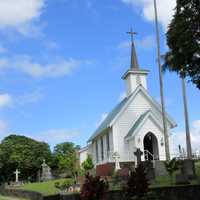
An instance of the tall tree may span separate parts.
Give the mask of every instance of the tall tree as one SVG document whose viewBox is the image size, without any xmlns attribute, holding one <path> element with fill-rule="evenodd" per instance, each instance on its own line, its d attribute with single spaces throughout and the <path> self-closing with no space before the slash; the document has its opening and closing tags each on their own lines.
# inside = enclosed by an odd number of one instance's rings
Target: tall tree
<svg viewBox="0 0 200 200">
<path fill-rule="evenodd" d="M 167 43 L 169 47 L 169 51 L 165 54 L 165 61 L 164 68 L 173 71 L 177 72 L 181 77 L 188 77 L 200 90 L 200 0 L 177 0 L 177 5 L 175 9 L 175 13 L 173 18 L 168 28 L 167 35 Z"/>
<path fill-rule="evenodd" d="M 37 171 L 40 169 L 43 159 L 45 159 L 50 165 L 51 159 L 51 152 L 48 144 L 41 142 L 36 141 L 32 139 L 28 138 L 24 136 L 10 135 L 4 139 L 0 145 L 0 175 L 1 179 L 0 181 L 6 181 L 13 180 L 14 176 L 13 172 L 17 169 L 21 170 L 20 178 L 24 180 L 31 179 L 31 180 L 35 180 L 37 175 Z"/>
<path fill-rule="evenodd" d="M 78 166 L 79 166 L 77 161 L 78 157 L 78 150 L 81 148 L 73 143 L 69 142 L 65 142 L 60 144 L 59 144 L 54 147 L 54 151 L 53 153 L 54 159 L 57 163 L 57 166 L 60 172 L 64 172 L 68 174 L 69 175 L 75 176 L 75 175 L 78 170 Z"/>
</svg>

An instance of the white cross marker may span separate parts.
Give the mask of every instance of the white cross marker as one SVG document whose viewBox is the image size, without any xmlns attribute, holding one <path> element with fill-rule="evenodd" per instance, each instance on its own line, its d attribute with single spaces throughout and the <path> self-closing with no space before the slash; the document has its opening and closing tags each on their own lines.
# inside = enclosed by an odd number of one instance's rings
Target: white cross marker
<svg viewBox="0 0 200 200">
<path fill-rule="evenodd" d="M 115 171 L 117 171 L 121 169 L 120 167 L 120 163 L 119 162 L 120 156 L 118 152 L 114 152 L 112 156 L 115 161 Z"/>
<path fill-rule="evenodd" d="M 19 176 L 20 172 L 17 168 L 15 172 L 14 171 L 15 177 L 15 182 L 18 183 L 19 181 Z"/>
</svg>

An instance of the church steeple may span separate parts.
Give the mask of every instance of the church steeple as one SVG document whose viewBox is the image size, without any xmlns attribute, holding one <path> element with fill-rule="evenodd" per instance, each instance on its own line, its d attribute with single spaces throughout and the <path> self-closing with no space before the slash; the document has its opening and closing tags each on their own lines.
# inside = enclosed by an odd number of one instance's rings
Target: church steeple
<svg viewBox="0 0 200 200">
<path fill-rule="evenodd" d="M 134 33 L 131 27 L 131 30 L 128 32 L 126 33 L 131 35 L 131 59 L 130 68 L 134 70 L 139 70 L 139 66 L 137 56 L 135 47 L 134 42 L 133 36 L 137 34 L 135 31 Z"/>
<path fill-rule="evenodd" d="M 127 96 L 128 96 L 140 85 L 141 85 L 146 89 L 147 89 L 146 76 L 147 76 L 149 71 L 147 70 L 140 69 L 138 62 L 135 46 L 133 38 L 134 35 L 136 35 L 136 32 L 133 32 L 132 28 L 129 32 L 126 32 L 131 35 L 131 61 L 129 70 L 124 74 L 122 78 L 125 80 L 126 80 L 127 86 Z"/>
</svg>

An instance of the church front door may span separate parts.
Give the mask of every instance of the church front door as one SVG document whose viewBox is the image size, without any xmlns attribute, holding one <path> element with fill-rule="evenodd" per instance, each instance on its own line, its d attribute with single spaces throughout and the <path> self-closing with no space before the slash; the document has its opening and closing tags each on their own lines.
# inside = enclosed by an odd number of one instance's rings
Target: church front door
<svg viewBox="0 0 200 200">
<path fill-rule="evenodd" d="M 144 146 L 144 152 L 145 160 L 151 160 L 155 159 L 158 160 L 159 158 L 158 146 L 158 142 L 156 137 L 153 133 L 149 132 L 149 134 L 148 132 L 144 138 L 143 144 Z"/>
</svg>

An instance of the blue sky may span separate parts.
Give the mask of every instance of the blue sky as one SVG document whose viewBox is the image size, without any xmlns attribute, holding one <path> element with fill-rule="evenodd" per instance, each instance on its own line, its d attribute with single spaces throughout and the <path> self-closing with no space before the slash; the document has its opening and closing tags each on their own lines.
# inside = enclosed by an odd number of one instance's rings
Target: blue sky
<svg viewBox="0 0 200 200">
<path fill-rule="evenodd" d="M 21 134 L 48 142 L 52 146 L 63 141 L 72 141 L 84 147 L 87 140 L 99 123 L 113 107 L 119 102 L 125 91 L 125 85 L 121 77 L 129 66 L 130 58 L 129 37 L 126 33 L 132 26 L 138 34 L 135 39 L 140 66 L 151 71 L 147 81 L 150 94 L 159 100 L 159 87 L 158 72 L 156 61 L 155 31 L 153 21 L 152 0 L 74 0 L 14 0 L 18 3 L 13 5 L 12 0 L 8 0 L 0 3 L 0 102 L 0 139 L 11 133 Z M 184 122 L 180 80 L 176 74 L 166 73 L 164 77 L 166 104 L 168 112 L 173 116 L 179 125 L 173 132 L 174 147 L 180 143 L 184 146 Z M 195 150 L 200 142 L 200 120 L 198 104 L 200 96 L 200 92 L 189 82 L 187 85 L 193 146 Z M 159 16 L 161 35 L 161 48 L 163 54 L 167 49 L 165 42 L 165 33 L 167 25 L 173 13 L 172 9 L 175 5 L 175 0 L 165 0 L 161 5 L 161 0 L 158 0 Z"/>
</svg>

